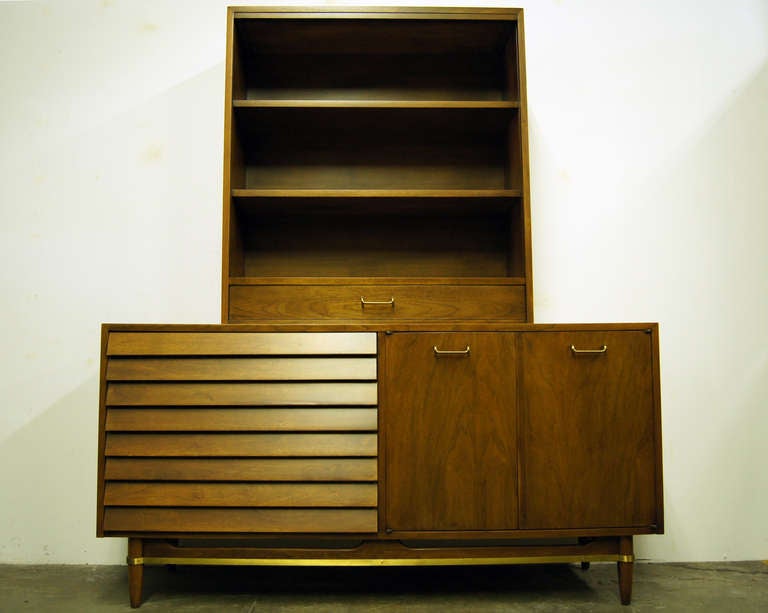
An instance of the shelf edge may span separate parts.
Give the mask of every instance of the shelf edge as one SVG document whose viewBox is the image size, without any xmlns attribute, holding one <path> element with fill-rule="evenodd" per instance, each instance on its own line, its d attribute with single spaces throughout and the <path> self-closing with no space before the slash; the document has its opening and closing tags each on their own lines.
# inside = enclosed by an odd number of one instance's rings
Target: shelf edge
<svg viewBox="0 0 768 613">
<path fill-rule="evenodd" d="M 283 189 L 277 188 L 269 189 L 237 188 L 232 190 L 232 198 L 518 198 L 522 196 L 522 190 L 514 189 Z"/>
<path fill-rule="evenodd" d="M 520 107 L 519 101 L 503 100 L 398 100 L 356 99 L 352 100 L 338 99 L 279 99 L 243 99 L 233 100 L 233 107 L 246 109 L 293 108 L 297 109 L 318 108 L 362 108 L 385 109 L 458 109 L 516 109 Z"/>
<path fill-rule="evenodd" d="M 523 286 L 527 283 L 523 277 L 229 277 L 229 286 L 252 285 L 398 285 L 497 285 Z"/>
</svg>

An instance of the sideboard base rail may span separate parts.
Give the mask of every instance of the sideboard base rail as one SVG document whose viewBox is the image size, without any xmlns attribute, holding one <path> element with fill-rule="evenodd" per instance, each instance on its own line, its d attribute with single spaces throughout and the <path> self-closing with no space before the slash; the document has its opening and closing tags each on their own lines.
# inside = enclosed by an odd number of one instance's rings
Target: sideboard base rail
<svg viewBox="0 0 768 613">
<path fill-rule="evenodd" d="M 629 604 L 631 597 L 632 573 L 634 560 L 632 536 L 580 539 L 579 544 L 570 544 L 467 546 L 414 546 L 395 541 L 363 541 L 358 546 L 349 548 L 245 547 L 177 545 L 174 541 L 130 538 L 127 562 L 129 571 L 129 590 L 132 608 L 139 607 L 142 601 L 143 567 L 183 565 L 196 566 L 284 566 L 347 567 L 504 565 L 581 563 L 583 569 L 593 562 L 617 562 L 621 604 Z"/>
</svg>

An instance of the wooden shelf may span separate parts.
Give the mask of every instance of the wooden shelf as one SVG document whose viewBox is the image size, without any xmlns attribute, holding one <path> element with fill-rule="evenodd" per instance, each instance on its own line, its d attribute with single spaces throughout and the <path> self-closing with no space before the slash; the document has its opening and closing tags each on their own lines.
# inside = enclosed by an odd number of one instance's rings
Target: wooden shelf
<svg viewBox="0 0 768 613">
<path fill-rule="evenodd" d="M 248 189 L 232 189 L 233 198 L 517 198 L 522 196 L 522 190 L 518 189 Z"/>
<path fill-rule="evenodd" d="M 408 109 L 412 108 L 449 109 L 515 109 L 520 107 L 519 102 L 510 100 L 392 100 L 358 99 L 353 100 L 337 99 L 239 99 L 233 101 L 233 108 L 293 108 L 297 109 L 316 108 L 383 108 Z"/>
</svg>

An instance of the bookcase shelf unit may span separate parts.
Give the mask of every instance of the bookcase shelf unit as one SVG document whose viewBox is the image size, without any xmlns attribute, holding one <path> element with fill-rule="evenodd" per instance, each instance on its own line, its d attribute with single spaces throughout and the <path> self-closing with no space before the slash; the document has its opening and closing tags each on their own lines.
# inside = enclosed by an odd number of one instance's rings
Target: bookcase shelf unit
<svg viewBox="0 0 768 613">
<path fill-rule="evenodd" d="M 260 308 L 249 314 L 241 294 L 245 286 L 354 285 L 358 287 L 420 283 L 456 286 L 450 299 L 464 300 L 461 288 L 482 279 L 485 286 L 517 286 L 508 309 L 492 310 L 495 316 L 518 322 L 532 321 L 532 288 L 523 31 L 518 11 L 439 9 L 345 9 L 341 11 L 286 12 L 279 9 L 235 10 L 229 33 L 226 94 L 222 322 L 260 322 L 266 317 Z M 293 313 L 300 320 L 326 320 L 330 316 L 317 312 Z M 395 309 L 389 316 L 397 318 L 409 309 Z M 365 308 L 353 319 L 365 319 Z"/>
</svg>

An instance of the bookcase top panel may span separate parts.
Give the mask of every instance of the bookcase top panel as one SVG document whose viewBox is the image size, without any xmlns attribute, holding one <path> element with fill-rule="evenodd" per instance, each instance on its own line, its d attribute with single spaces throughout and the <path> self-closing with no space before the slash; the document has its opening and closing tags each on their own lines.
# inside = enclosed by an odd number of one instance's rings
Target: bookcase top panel
<svg viewBox="0 0 768 613">
<path fill-rule="evenodd" d="M 278 17 L 284 14 L 294 17 L 299 16 L 305 16 L 313 18 L 321 18 L 327 14 L 334 17 L 347 15 L 351 17 L 370 16 L 382 18 L 396 18 L 400 19 L 412 17 L 421 18 L 429 17 L 440 18 L 453 17 L 483 19 L 513 19 L 523 14 L 523 8 L 499 7 L 416 7 L 374 6 L 335 6 L 314 6 L 310 7 L 294 6 L 230 6 L 228 10 L 238 18 L 247 18 L 261 15 Z"/>
</svg>

